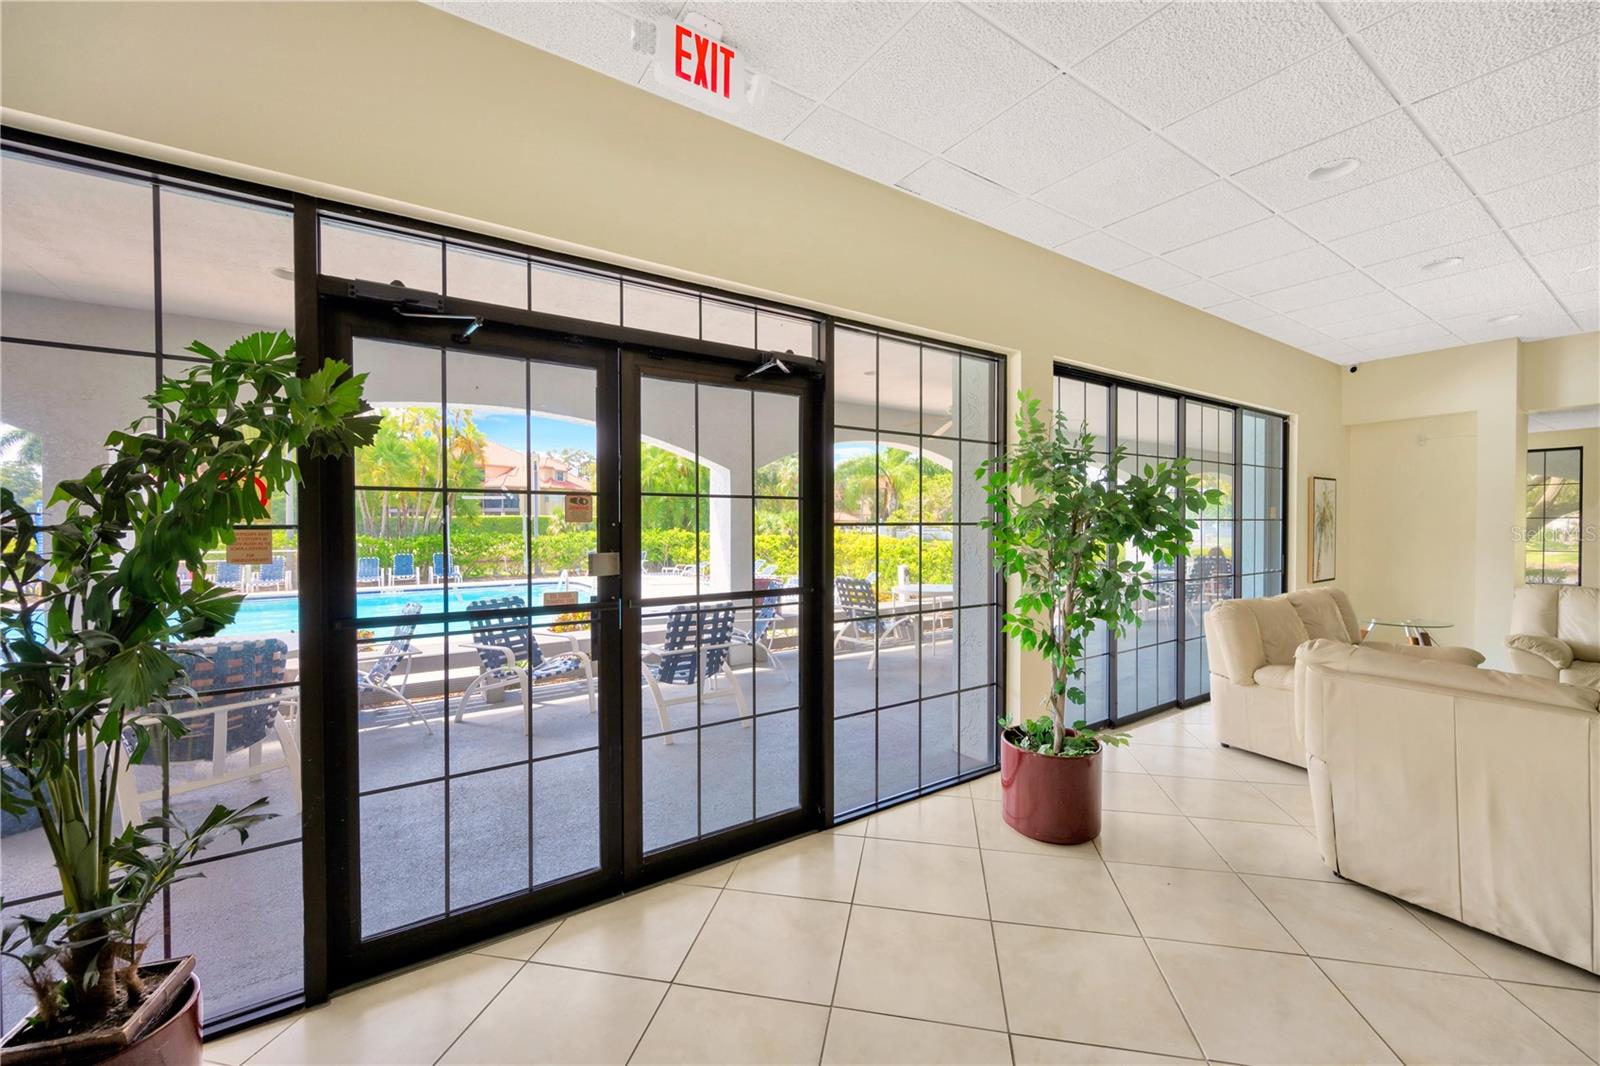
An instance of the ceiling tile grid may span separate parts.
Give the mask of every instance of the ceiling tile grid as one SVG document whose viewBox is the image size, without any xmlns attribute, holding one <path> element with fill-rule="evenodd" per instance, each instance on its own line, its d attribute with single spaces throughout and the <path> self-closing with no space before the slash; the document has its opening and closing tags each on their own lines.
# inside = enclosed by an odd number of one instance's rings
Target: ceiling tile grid
<svg viewBox="0 0 1600 1066">
<path fill-rule="evenodd" d="M 1056 2 L 716 2 L 701 3 L 436 3 L 447 12 L 670 99 L 630 40 L 637 19 L 691 15 L 711 20 L 768 84 L 759 104 L 740 113 L 703 112 L 1324 358 L 1349 363 L 1483 339 L 1565 335 L 1593 329 L 1600 316 L 1600 77 L 1600 4 L 1588 2 L 1383 2 L 1379 0 Z"/>
</svg>

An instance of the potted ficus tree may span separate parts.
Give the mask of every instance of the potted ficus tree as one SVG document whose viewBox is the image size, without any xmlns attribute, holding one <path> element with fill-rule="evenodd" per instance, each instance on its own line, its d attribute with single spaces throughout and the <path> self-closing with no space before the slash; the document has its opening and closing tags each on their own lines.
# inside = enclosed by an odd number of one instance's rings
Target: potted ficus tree
<svg viewBox="0 0 1600 1066">
<path fill-rule="evenodd" d="M 1086 702 L 1082 682 L 1086 643 L 1097 622 L 1113 637 L 1142 622 L 1139 609 L 1157 598 L 1150 584 L 1156 568 L 1171 566 L 1187 550 L 1195 524 L 1187 515 L 1221 500 L 1217 489 L 1202 490 L 1182 458 L 1129 470 L 1123 446 L 1097 456 L 1094 437 L 1084 426 L 1072 427 L 1060 412 L 1047 420 L 1039 416 L 1039 401 L 1026 391 L 1020 393 L 1014 444 L 978 469 L 993 516 L 982 524 L 991 532 L 997 570 L 1021 585 L 1003 620 L 1003 631 L 1046 660 L 1051 672 L 1046 715 L 1003 726 L 1001 757 L 1002 814 L 1008 825 L 1037 840 L 1066 844 L 1090 841 L 1100 833 L 1100 752 L 1103 746 L 1127 744 L 1127 735 L 1093 730 L 1074 711 Z"/>
<path fill-rule="evenodd" d="M 109 461 L 57 486 L 49 505 L 63 507 L 60 521 L 39 520 L 8 491 L 0 488 L 0 635 L 3 639 L 3 806 L 9 815 L 38 817 L 59 878 L 62 902 L 52 913 L 7 919 L 2 952 L 21 966 L 36 1006 L 0 1043 L 5 1063 L 199 1063 L 199 989 L 192 958 L 147 962 L 140 919 L 148 904 L 175 881 L 198 875 L 184 864 L 223 833 L 240 835 L 267 817 L 264 798 L 232 809 L 218 804 L 193 824 L 171 813 L 118 829 L 114 814 L 119 774 L 166 738 L 182 736 L 186 727 L 164 708 L 187 688 L 173 649 L 182 642 L 213 637 L 233 621 L 243 596 L 207 580 L 205 555 L 233 538 L 234 527 L 270 519 L 268 499 L 297 480 L 296 459 L 343 455 L 372 440 L 378 425 L 362 401 L 363 375 L 347 377 L 348 366 L 335 361 L 299 378 L 294 343 L 287 333 L 262 332 L 243 338 L 220 354 L 197 342 L 188 348 L 206 362 L 181 378 L 164 381 L 148 399 L 151 415 L 106 439 Z"/>
</svg>

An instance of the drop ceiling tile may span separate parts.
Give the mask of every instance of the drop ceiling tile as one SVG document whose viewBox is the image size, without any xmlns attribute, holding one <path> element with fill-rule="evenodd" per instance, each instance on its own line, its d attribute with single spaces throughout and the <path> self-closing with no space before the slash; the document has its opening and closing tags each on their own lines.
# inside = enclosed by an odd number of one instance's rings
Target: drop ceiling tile
<svg viewBox="0 0 1600 1066">
<path fill-rule="evenodd" d="M 1420 3 L 1365 30 L 1361 36 L 1374 58 L 1409 102 L 1425 98 L 1600 28 L 1600 6 L 1582 2 L 1482 2 Z"/>
<path fill-rule="evenodd" d="M 1258 303 L 1285 314 L 1377 291 L 1381 287 L 1357 271 L 1348 272 L 1288 287 L 1253 297 Z"/>
<path fill-rule="evenodd" d="M 1210 277 L 1312 246 L 1315 242 L 1282 218 L 1271 216 L 1243 227 L 1171 252 L 1168 257 L 1171 261 L 1203 276 Z"/>
<path fill-rule="evenodd" d="M 1408 326 L 1425 324 L 1429 320 L 1425 314 L 1411 307 L 1401 307 L 1389 311 L 1327 324 L 1320 327 L 1322 331 L 1335 338 L 1348 338 Z"/>
<path fill-rule="evenodd" d="M 1246 195 L 1227 183 L 1219 181 L 1106 227 L 1110 234 L 1144 248 L 1153 254 L 1161 254 L 1232 230 L 1266 216 L 1268 211 Z"/>
<path fill-rule="evenodd" d="M 1578 324 L 1581 331 L 1592 332 L 1600 331 L 1600 310 L 1592 312 L 1582 311 L 1573 312 L 1571 316 Z"/>
<path fill-rule="evenodd" d="M 1591 34 L 1418 102 L 1414 110 L 1423 123 L 1436 135 L 1445 151 L 1454 154 L 1504 138 L 1560 118 L 1597 106 L 1597 35 Z"/>
<path fill-rule="evenodd" d="M 1410 352 L 1425 351 L 1457 346 L 1461 343 L 1456 335 L 1437 323 L 1429 322 L 1422 324 L 1384 330 L 1351 338 L 1347 342 L 1359 350 L 1369 354 L 1381 352 L 1395 353 L 1399 350 Z"/>
<path fill-rule="evenodd" d="M 1495 265 L 1442 277 L 1428 279 L 1397 287 L 1393 292 L 1409 303 L 1424 310 L 1447 303 L 1461 297 L 1484 295 L 1516 288 L 1531 288 L 1537 284 L 1536 275 L 1525 261 L 1517 259 Z"/>
<path fill-rule="evenodd" d="M 696 2 L 691 10 L 722 25 L 724 41 L 741 51 L 753 70 L 814 98 L 823 98 L 889 37 L 910 12 L 904 5 L 887 2 L 855 2 L 844 4 L 760 2 Z"/>
<path fill-rule="evenodd" d="M 1334 340 L 1321 332 L 1285 316 L 1276 316 L 1272 318 L 1253 322 L 1248 328 L 1253 331 L 1302 349 L 1312 346 L 1322 346 L 1330 343 Z"/>
<path fill-rule="evenodd" d="M 1484 199 L 1504 226 L 1511 228 L 1570 213 L 1600 202 L 1600 169 L 1591 164 L 1583 164 L 1574 168 L 1487 195 Z"/>
<path fill-rule="evenodd" d="M 783 140 L 815 106 L 813 101 L 779 84 L 770 84 L 760 105 L 737 113 L 729 113 L 692 97 L 685 97 L 657 82 L 653 76 L 644 79 L 639 86 L 654 94 L 691 108 L 701 113 L 775 140 Z"/>
<path fill-rule="evenodd" d="M 824 105 L 816 109 L 793 130 L 784 141 L 792 147 L 830 163 L 880 182 L 893 184 L 929 159 L 927 153 Z"/>
<path fill-rule="evenodd" d="M 1171 298 L 1196 307 L 1204 309 L 1238 300 L 1237 295 L 1212 281 L 1202 279 L 1169 289 L 1164 294 Z"/>
<path fill-rule="evenodd" d="M 1559 216 L 1509 230 L 1509 236 L 1527 254 L 1532 255 L 1594 240 L 1600 229 L 1600 208 L 1590 207 L 1564 216 Z"/>
<path fill-rule="evenodd" d="M 1584 292 L 1572 292 L 1560 294 L 1558 298 L 1567 311 L 1573 314 L 1589 314 L 1600 310 L 1600 292 L 1590 291 Z"/>
<path fill-rule="evenodd" d="M 1469 271 L 1519 258 L 1521 254 L 1503 232 L 1497 230 L 1478 237 L 1431 249 L 1365 267 L 1365 272 L 1382 285 L 1393 287 Z M 1423 267 L 1451 257 L 1461 257 L 1462 263 L 1435 267 L 1427 271 Z"/>
<path fill-rule="evenodd" d="M 1196 275 L 1160 258 L 1150 258 L 1113 272 L 1124 279 L 1157 292 L 1163 292 L 1199 280 Z"/>
<path fill-rule="evenodd" d="M 1246 325 L 1270 317 L 1274 317 L 1277 313 L 1250 300 L 1241 299 L 1207 308 L 1208 313 L 1224 318 L 1237 324 Z"/>
<path fill-rule="evenodd" d="M 1519 330 L 1525 328 L 1525 323 L 1562 316 L 1567 313 L 1556 299 L 1547 292 L 1541 291 L 1537 293 L 1529 292 L 1523 295 L 1481 300 L 1475 304 L 1465 305 L 1459 313 L 1438 316 L 1441 323 L 1455 332 L 1467 332 L 1508 325 L 1491 320 L 1513 314 L 1520 316 L 1515 321 Z"/>
<path fill-rule="evenodd" d="M 1084 58 L 1161 9 L 1161 0 L 1141 0 L 1134 3 L 1034 2 L 984 2 L 970 4 L 1064 69 Z"/>
<path fill-rule="evenodd" d="M 1451 329 L 1467 344 L 1515 337 L 1529 340 L 1569 334 L 1574 332 L 1573 317 L 1565 313 L 1540 316 L 1497 325 L 1481 324 L 1474 326 L 1458 325 Z"/>
<path fill-rule="evenodd" d="M 1587 244 L 1544 253 L 1530 257 L 1531 264 L 1540 277 L 1558 294 L 1595 292 L 1600 286 L 1600 244 Z"/>
<path fill-rule="evenodd" d="M 898 182 L 898 186 L 941 205 L 974 217 L 983 217 L 995 214 L 1017 199 L 1016 194 L 936 157 Z"/>
<path fill-rule="evenodd" d="M 1147 258 L 1146 253 L 1101 231 L 1094 231 L 1060 245 L 1056 250 L 1064 255 L 1105 271 L 1113 271 L 1133 264 Z"/>
<path fill-rule="evenodd" d="M 933 3 L 925 6 L 829 98 L 828 103 L 847 114 L 931 152 L 944 151 L 1049 80 L 1055 72 L 1050 64 L 968 9 L 955 3 Z"/>
<path fill-rule="evenodd" d="M 1333 197 L 1413 169 L 1440 157 L 1406 113 L 1397 110 L 1234 175 L 1237 182 L 1273 208 L 1284 212 Z M 1330 181 L 1309 181 L 1308 174 L 1319 166 L 1345 158 L 1359 159 L 1361 166 L 1347 177 Z"/>
<path fill-rule="evenodd" d="M 1443 246 L 1495 231 L 1499 228 L 1477 200 L 1466 200 L 1434 211 L 1331 241 L 1326 245 L 1358 266 L 1381 262 Z"/>
<path fill-rule="evenodd" d="M 945 153 L 947 159 L 1015 190 L 1030 194 L 1136 141 L 1146 132 L 1143 126 L 1083 86 L 1063 74 L 994 119 Z"/>
<path fill-rule="evenodd" d="M 1291 317 L 1313 328 L 1322 329 L 1339 323 L 1383 313 L 1409 309 L 1403 300 L 1388 291 L 1378 291 L 1297 310 Z"/>
<path fill-rule="evenodd" d="M 1408 4 L 1386 0 L 1325 0 L 1323 6 L 1339 14 L 1349 29 L 1359 30 L 1381 19 L 1391 17 L 1406 8 Z"/>
<path fill-rule="evenodd" d="M 1215 180 L 1214 173 L 1162 139 L 1152 135 L 1060 181 L 1041 192 L 1038 199 L 1095 225 L 1107 225 L 1194 190 Z"/>
<path fill-rule="evenodd" d="M 1431 317 L 1449 324 L 1451 319 L 1478 316 L 1486 318 L 1513 311 L 1526 316 L 1542 313 L 1560 313 L 1560 308 L 1544 283 L 1536 281 L 1525 284 L 1431 301 L 1418 307 Z"/>
<path fill-rule="evenodd" d="M 1216 3 L 1171 3 L 1077 65 L 1076 73 L 1158 128 L 1238 91 L 1337 38 L 1337 30 L 1312 3 Z"/>
<path fill-rule="evenodd" d="M 1244 268 L 1218 275 L 1215 280 L 1244 296 L 1253 297 L 1260 294 L 1310 282 L 1349 271 L 1349 263 L 1326 248 L 1319 245 Z"/>
<path fill-rule="evenodd" d="M 635 84 L 648 67 L 651 58 L 633 50 L 631 43 L 631 19 L 624 13 L 601 4 L 578 2 L 558 2 L 534 4 L 510 4 L 495 2 L 437 2 L 431 5 L 481 26 L 595 70 Z"/>
<path fill-rule="evenodd" d="M 1090 227 L 1034 201 L 1019 200 L 983 220 L 989 225 L 1023 239 L 1048 248 L 1053 248 L 1088 231 Z"/>
<path fill-rule="evenodd" d="M 1439 160 L 1408 172 L 1298 209 L 1288 214 L 1291 220 L 1323 241 L 1329 241 L 1415 216 L 1470 198 L 1472 194 L 1447 161 Z"/>
<path fill-rule="evenodd" d="M 1341 364 L 1347 364 L 1359 360 L 1363 354 L 1348 344 L 1338 340 L 1331 340 L 1324 342 L 1305 346 L 1302 350 L 1333 362 Z"/>
<path fill-rule="evenodd" d="M 1224 174 L 1230 175 L 1367 121 L 1396 108 L 1394 100 L 1347 42 L 1340 42 L 1168 127 L 1165 132 L 1174 142 Z"/>
<path fill-rule="evenodd" d="M 1592 108 L 1457 155 L 1454 160 L 1465 176 L 1480 193 L 1494 192 L 1585 163 L 1600 159 L 1600 110 Z"/>
</svg>

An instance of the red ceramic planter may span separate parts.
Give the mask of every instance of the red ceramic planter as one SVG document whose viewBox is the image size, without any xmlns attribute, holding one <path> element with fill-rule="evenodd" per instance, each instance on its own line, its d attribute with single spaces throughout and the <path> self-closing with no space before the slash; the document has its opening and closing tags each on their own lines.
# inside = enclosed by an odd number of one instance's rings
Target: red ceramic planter
<svg viewBox="0 0 1600 1066">
<path fill-rule="evenodd" d="M 1084 757 L 1060 757 L 1024 752 L 1002 736 L 1001 761 L 1002 815 L 1007 824 L 1030 838 L 1054 844 L 1078 844 L 1094 840 L 1101 830 L 1100 751 Z"/>
</svg>

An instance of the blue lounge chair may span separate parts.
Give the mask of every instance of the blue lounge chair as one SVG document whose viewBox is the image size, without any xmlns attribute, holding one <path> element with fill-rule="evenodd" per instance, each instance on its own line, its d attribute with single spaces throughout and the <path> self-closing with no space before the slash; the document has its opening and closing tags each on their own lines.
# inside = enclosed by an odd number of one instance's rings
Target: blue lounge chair
<svg viewBox="0 0 1600 1066">
<path fill-rule="evenodd" d="M 431 581 L 436 582 L 442 581 L 446 566 L 445 557 L 442 552 L 433 553 L 431 568 Z M 449 563 L 449 579 L 456 582 L 461 579 L 461 569 L 452 559 Z"/>
<path fill-rule="evenodd" d="M 417 584 L 420 576 L 416 570 L 413 553 L 397 553 L 393 555 L 390 577 L 391 584 L 408 583 Z"/>
<path fill-rule="evenodd" d="M 422 724 L 431 735 L 431 726 L 405 694 L 413 657 L 417 653 L 411 641 L 416 627 L 415 623 L 406 623 L 396 626 L 389 642 L 370 669 L 357 673 L 358 700 L 371 694 L 404 704 L 411 721 Z M 402 607 L 400 614 L 408 618 L 414 617 L 422 611 L 421 603 L 410 602 Z M 403 670 L 397 682 L 394 676 L 397 670 Z"/>
<path fill-rule="evenodd" d="M 696 700 L 701 697 L 701 680 L 705 680 L 706 696 L 712 695 L 711 687 L 722 677 L 728 677 L 739 716 L 748 728 L 750 711 L 742 689 L 729 668 L 728 651 L 734 640 L 734 607 L 728 603 L 705 607 L 675 606 L 668 616 L 665 639 L 659 647 L 646 646 L 641 657 L 642 672 L 656 708 L 666 744 L 674 743 L 666 708 L 670 704 Z M 680 695 L 668 696 L 662 686 L 674 686 L 688 690 Z"/>
<path fill-rule="evenodd" d="M 365 556 L 357 558 L 356 575 L 356 584 L 382 584 L 383 573 L 379 557 L 371 556 Z"/>
<path fill-rule="evenodd" d="M 248 577 L 247 568 L 242 565 L 224 561 L 216 564 L 212 580 L 215 585 L 243 591 Z"/>
<path fill-rule="evenodd" d="M 259 589 L 272 586 L 279 590 L 286 589 L 288 584 L 286 565 L 285 560 L 281 557 L 274 556 L 272 561 L 259 567 L 252 583 L 252 589 Z"/>
<path fill-rule="evenodd" d="M 576 638 L 572 634 L 545 633 L 550 640 L 566 640 L 571 650 L 552 657 L 546 657 L 537 638 L 526 625 L 525 602 L 522 597 L 510 596 L 473 601 L 468 604 L 470 625 L 474 635 L 471 646 L 480 658 L 480 671 L 459 697 L 455 722 L 463 721 L 469 699 L 477 693 L 487 702 L 498 697 L 508 688 L 520 686 L 524 689 L 524 734 L 531 730 L 531 682 L 583 678 L 590 714 L 596 711 L 593 665 L 590 656 L 578 649 Z"/>
<path fill-rule="evenodd" d="M 913 635 L 908 631 L 912 620 L 911 616 L 899 616 L 879 617 L 877 598 L 871 583 L 867 579 L 841 576 L 835 579 L 836 600 L 838 611 L 845 622 L 836 635 L 833 647 L 835 652 L 847 641 L 872 648 L 868 669 L 875 669 L 879 648 L 893 638 L 909 639 Z"/>
<path fill-rule="evenodd" d="M 735 629 L 733 633 L 734 642 L 748 644 L 751 648 L 753 657 L 760 653 L 777 669 L 786 682 L 790 679 L 787 668 L 772 650 L 773 630 L 782 617 L 779 602 L 775 597 L 764 597 L 756 601 L 757 607 L 750 631 Z"/>
</svg>

